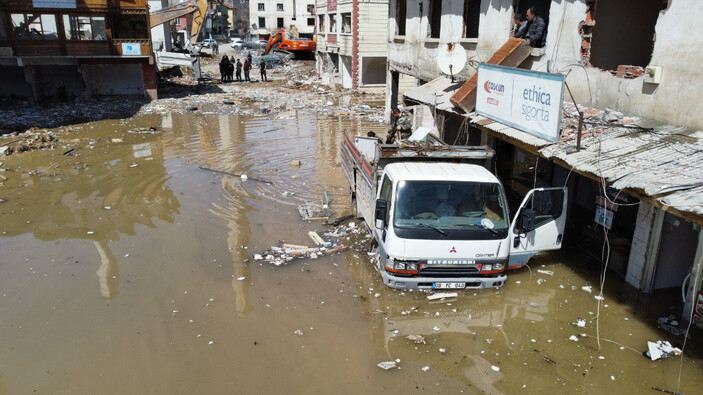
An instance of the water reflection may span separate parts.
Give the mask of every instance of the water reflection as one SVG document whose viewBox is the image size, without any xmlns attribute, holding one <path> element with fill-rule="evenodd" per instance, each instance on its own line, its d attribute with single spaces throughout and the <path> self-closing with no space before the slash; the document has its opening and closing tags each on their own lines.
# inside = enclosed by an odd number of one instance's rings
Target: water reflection
<svg viewBox="0 0 703 395">
<path fill-rule="evenodd" d="M 118 260 L 110 249 L 110 242 L 119 240 L 121 235 L 135 236 L 137 226 L 142 225 L 154 228 L 156 219 L 172 223 L 181 206 L 168 185 L 168 179 L 163 162 L 163 151 L 156 135 L 138 136 L 125 135 L 125 139 L 131 138 L 135 144 L 125 144 L 104 156 L 102 142 L 86 138 L 74 140 L 75 145 L 83 148 L 76 149 L 77 156 L 65 156 L 55 152 L 52 161 L 27 164 L 35 167 L 18 170 L 18 174 L 5 184 L 6 192 L 16 187 L 18 198 L 1 206 L 3 214 L 14 213 L 3 217 L 3 236 L 11 237 L 30 232 L 37 240 L 49 241 L 67 239 L 79 239 L 93 241 L 100 263 L 97 273 L 101 295 L 106 301 L 118 296 L 119 268 Z"/>
</svg>

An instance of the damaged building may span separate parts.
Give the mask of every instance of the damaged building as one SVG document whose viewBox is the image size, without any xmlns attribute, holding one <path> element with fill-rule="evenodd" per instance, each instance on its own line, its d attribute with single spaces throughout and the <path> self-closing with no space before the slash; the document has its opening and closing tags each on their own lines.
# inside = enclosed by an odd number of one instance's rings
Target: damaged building
<svg viewBox="0 0 703 395">
<path fill-rule="evenodd" d="M 0 87 L 0 96 L 28 98 L 35 103 L 46 99 L 63 100 L 76 97 L 90 98 L 107 95 L 135 95 L 148 98 L 156 98 L 156 75 L 149 32 L 149 12 L 146 0 L 3 0 L 0 4 L 0 72 L 3 76 L 3 83 Z"/>
<path fill-rule="evenodd" d="M 682 318 L 687 321 L 703 314 L 703 296 L 701 292 L 703 249 L 703 178 L 702 173 L 703 131 L 699 92 L 703 83 L 698 68 L 703 6 L 696 0 L 585 0 L 563 1 L 537 0 L 479 0 L 419 1 L 391 0 L 389 5 L 387 109 L 402 105 L 417 105 L 416 124 L 422 122 L 450 144 L 486 144 L 497 150 L 495 169 L 514 201 L 543 180 L 544 185 L 569 186 L 568 233 L 565 238 L 638 290 L 647 294 L 665 293 L 683 295 Z M 486 63 L 513 74 L 516 79 L 560 77 L 563 82 L 563 107 L 559 107 L 554 138 L 532 133 L 507 120 L 476 110 L 478 90 L 501 90 L 505 87 L 479 83 L 478 68 Z M 528 45 L 523 39 L 513 38 L 515 13 L 525 15 L 530 7 L 546 24 L 541 45 Z M 459 57 L 464 60 L 446 72 L 442 62 Z"/>
<path fill-rule="evenodd" d="M 323 81 L 329 84 L 339 84 L 343 88 L 364 91 L 383 91 L 386 83 L 387 26 L 388 2 L 383 0 L 371 1 L 350 0 L 342 1 L 325 1 L 316 1 L 317 21 L 317 37 L 316 68 Z"/>
</svg>

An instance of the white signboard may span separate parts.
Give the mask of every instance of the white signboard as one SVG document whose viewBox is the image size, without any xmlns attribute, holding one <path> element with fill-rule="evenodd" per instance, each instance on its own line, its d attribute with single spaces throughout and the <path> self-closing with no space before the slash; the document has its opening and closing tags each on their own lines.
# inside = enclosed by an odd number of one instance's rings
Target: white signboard
<svg viewBox="0 0 703 395">
<path fill-rule="evenodd" d="M 476 105 L 476 112 L 481 115 L 544 139 L 554 142 L 558 141 L 560 130 L 560 123 L 562 116 L 562 107 L 564 76 L 560 74 L 553 74 L 486 64 L 479 64 Z"/>
<path fill-rule="evenodd" d="M 597 205 L 596 208 L 595 222 L 600 225 L 610 230 L 612 226 L 613 216 L 613 212 L 601 206 Z"/>
<path fill-rule="evenodd" d="M 141 47 L 139 43 L 122 43 L 122 55 L 141 55 Z"/>
<path fill-rule="evenodd" d="M 55 8 L 72 9 L 76 9 L 76 0 L 32 0 L 32 4 L 34 8 Z"/>
</svg>

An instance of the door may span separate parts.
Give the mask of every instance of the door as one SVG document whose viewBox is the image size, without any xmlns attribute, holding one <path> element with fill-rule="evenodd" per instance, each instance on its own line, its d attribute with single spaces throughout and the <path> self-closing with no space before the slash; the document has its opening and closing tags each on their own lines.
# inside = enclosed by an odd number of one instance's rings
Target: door
<svg viewBox="0 0 703 395">
<path fill-rule="evenodd" d="M 530 191 L 523 200 L 511 224 L 510 256 L 508 268 L 513 269 L 521 267 L 528 261 L 530 257 L 541 251 L 560 249 L 566 220 L 567 202 L 567 187 L 550 187 L 548 188 L 537 188 Z"/>
</svg>

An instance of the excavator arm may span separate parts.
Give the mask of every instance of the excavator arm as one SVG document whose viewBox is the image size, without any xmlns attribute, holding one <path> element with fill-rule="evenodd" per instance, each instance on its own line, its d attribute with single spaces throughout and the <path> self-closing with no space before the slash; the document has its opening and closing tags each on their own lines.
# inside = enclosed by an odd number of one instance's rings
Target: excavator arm
<svg viewBox="0 0 703 395">
<path fill-rule="evenodd" d="M 193 41 L 197 40 L 197 38 L 201 30 L 205 20 L 208 5 L 207 4 L 207 0 L 191 0 L 150 12 L 150 27 L 153 28 L 185 15 L 193 14 L 193 17 L 190 34 Z"/>
</svg>

